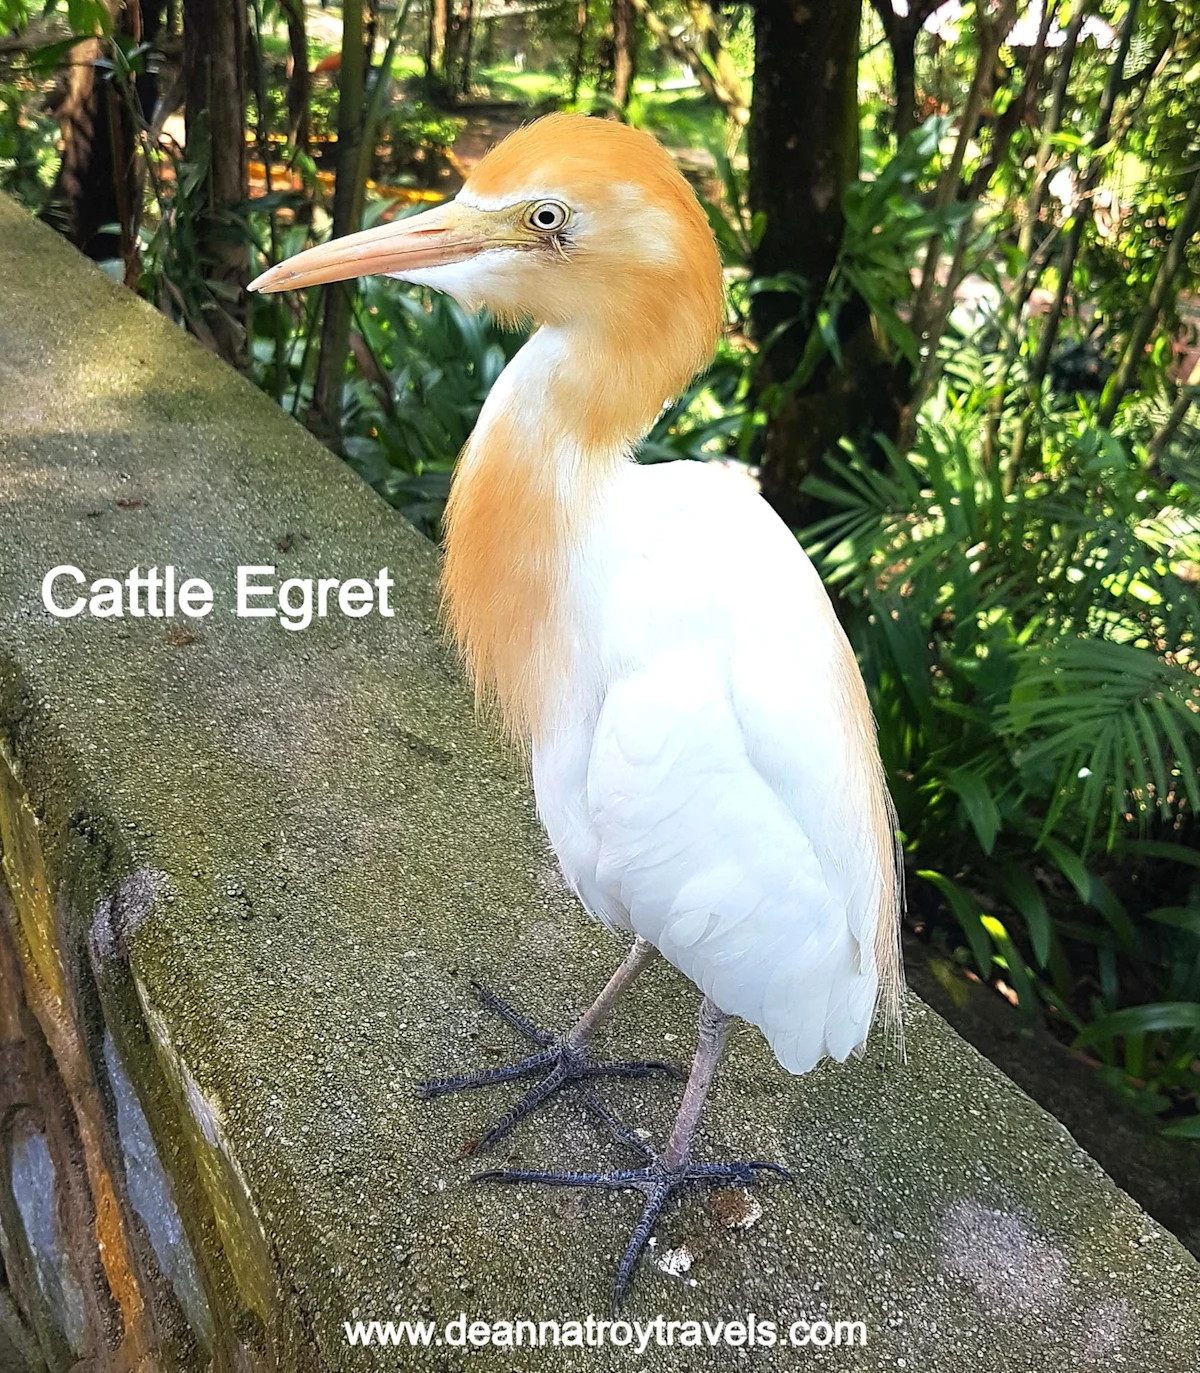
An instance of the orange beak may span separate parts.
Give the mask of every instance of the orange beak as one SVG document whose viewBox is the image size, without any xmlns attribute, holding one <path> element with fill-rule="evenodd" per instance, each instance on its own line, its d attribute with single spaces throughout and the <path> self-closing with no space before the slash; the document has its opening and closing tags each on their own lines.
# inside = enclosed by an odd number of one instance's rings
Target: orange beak
<svg viewBox="0 0 1200 1373">
<path fill-rule="evenodd" d="M 250 291 L 277 292 L 374 274 L 403 275 L 411 271 L 459 262 L 492 247 L 517 244 L 509 217 L 483 211 L 451 201 L 417 215 L 333 240 L 301 253 L 267 270 L 249 285 Z"/>
</svg>

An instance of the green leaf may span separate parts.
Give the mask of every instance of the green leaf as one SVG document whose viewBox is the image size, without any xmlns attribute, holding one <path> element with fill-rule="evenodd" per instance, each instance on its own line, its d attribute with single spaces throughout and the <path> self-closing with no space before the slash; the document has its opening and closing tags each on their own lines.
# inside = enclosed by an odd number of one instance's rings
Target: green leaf
<svg viewBox="0 0 1200 1373">
<path fill-rule="evenodd" d="M 1001 884 L 1005 894 L 1024 921 L 1029 935 L 1035 960 L 1041 968 L 1045 969 L 1050 959 L 1053 940 L 1053 930 L 1044 898 L 1031 875 L 1025 870 L 1015 864 L 1006 864 L 1000 871 Z"/>
<path fill-rule="evenodd" d="M 1145 912 L 1144 918 L 1163 924 L 1200 934 L 1200 907 L 1158 907 Z"/>
<path fill-rule="evenodd" d="M 1154 1003 L 1123 1009 L 1102 1017 L 1088 1025 L 1075 1041 L 1079 1046 L 1102 1040 L 1134 1035 L 1200 1029 L 1200 1002 L 1173 1002 L 1169 1003 Z"/>
<path fill-rule="evenodd" d="M 946 899 L 964 932 L 980 973 L 985 979 L 991 977 L 992 957 L 992 946 L 978 904 L 952 880 L 933 870 L 919 870 L 917 875 L 933 884 Z"/>
<path fill-rule="evenodd" d="M 1001 955 L 1009 981 L 1017 995 L 1019 1008 L 1024 1015 L 1036 1019 L 1039 1014 L 1039 1003 L 1033 982 L 1020 951 L 1012 940 L 1002 922 L 993 916 L 982 915 L 981 923 L 996 945 Z"/>
<path fill-rule="evenodd" d="M 67 0 L 68 21 L 74 33 L 89 37 L 97 34 L 108 36 L 112 32 L 111 16 L 102 0 Z"/>
<path fill-rule="evenodd" d="M 1093 834 L 1102 833 L 1110 849 L 1128 828 L 1127 813 L 1143 828 L 1155 811 L 1168 818 L 1181 803 L 1184 791 L 1193 806 L 1200 803 L 1197 770 L 1200 753 L 1200 688 L 1194 671 L 1149 649 L 1107 639 L 1065 637 L 1023 663 L 1009 703 L 996 712 L 997 729 L 1012 737 L 1013 751 L 1022 770 L 1030 777 L 1051 766 L 1060 777 L 1046 811 L 1046 832 L 1055 827 L 1069 808 L 1078 817 L 1086 848 Z M 1094 545 L 1082 548 L 1071 539 L 1064 542 L 1072 551 L 1060 575 L 1078 579 L 1079 591 L 1072 593 L 1092 605 L 1091 615 L 1116 591 L 1112 583 L 1122 578 L 1130 586 L 1124 560 L 1142 553 L 1128 549 L 1126 530 L 1093 531 Z"/>
<path fill-rule="evenodd" d="M 1162 1134 L 1170 1137 L 1192 1139 L 1200 1139 L 1200 1114 L 1196 1115 L 1174 1123 L 1164 1128 Z"/>
<path fill-rule="evenodd" d="M 751 249 L 757 249 L 760 244 L 766 228 L 766 214 L 762 211 L 757 211 L 752 216 L 749 236 Z"/>
<path fill-rule="evenodd" d="M 1081 857 L 1056 838 L 1048 837 L 1043 842 L 1041 846 L 1050 856 L 1063 874 L 1075 888 L 1082 901 L 1091 902 L 1091 878 L 1087 868 Z"/>
<path fill-rule="evenodd" d="M 1092 872 L 1089 876 L 1088 902 L 1101 913 L 1127 950 L 1132 949 L 1138 945 L 1137 930 L 1125 907 L 1106 882 Z"/>
<path fill-rule="evenodd" d="M 985 854 L 991 854 L 1001 826 L 1001 817 L 987 782 L 977 773 L 959 769 L 949 769 L 943 775 L 943 779 L 948 787 L 958 795 Z"/>
<path fill-rule="evenodd" d="M 1129 840 L 1122 847 L 1125 851 L 1143 856 L 1159 858 L 1177 862 L 1200 869 L 1200 851 L 1181 844 L 1172 844 L 1167 842 L 1143 840 Z"/>
<path fill-rule="evenodd" d="M 26 55 L 26 60 L 32 72 L 40 76 L 47 76 L 54 72 L 74 47 L 80 43 L 87 41 L 87 34 L 77 33 L 68 38 L 31 48 Z"/>
</svg>

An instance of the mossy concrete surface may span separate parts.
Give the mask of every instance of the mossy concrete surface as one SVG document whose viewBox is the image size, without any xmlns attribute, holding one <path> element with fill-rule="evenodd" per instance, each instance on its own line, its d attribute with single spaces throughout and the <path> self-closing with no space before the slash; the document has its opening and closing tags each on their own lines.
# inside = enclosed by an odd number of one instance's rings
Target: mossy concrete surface
<svg viewBox="0 0 1200 1373">
<path fill-rule="evenodd" d="M 540 833 L 523 767 L 482 728 L 436 627 L 436 552 L 264 396 L 0 198 L 0 728 L 34 812 L 79 1019 L 97 1053 L 99 1013 L 108 1019 L 173 1179 L 216 1325 L 254 1366 L 323 1371 L 375 1367 L 608 1369 L 832 1366 L 937 1373 L 1135 1367 L 1144 1373 L 1200 1367 L 1200 1275 L 1192 1257 L 1119 1191 L 1056 1123 L 914 999 L 909 1008 L 907 1061 L 878 1045 L 862 1060 L 789 1079 L 751 1028 L 735 1034 L 702 1134 L 701 1155 L 777 1159 L 794 1171 L 794 1185 L 764 1183 L 745 1206 L 696 1195 L 669 1212 L 625 1306 L 628 1319 L 865 1321 L 865 1348 L 625 1349 L 366 1351 L 347 1346 L 346 1319 L 578 1319 L 606 1315 L 613 1270 L 638 1209 L 634 1196 L 473 1184 L 469 1143 L 513 1098 L 512 1088 L 420 1103 L 418 1080 L 519 1055 L 526 1047 L 477 1005 L 472 978 L 499 989 L 545 1026 L 564 1026 L 583 1006 L 622 953 L 566 893 Z M 213 583 L 218 607 L 207 620 L 51 618 L 39 601 L 43 573 L 68 562 L 95 578 L 166 563 Z M 395 619 L 330 617 L 297 634 L 231 613 L 236 565 L 273 564 L 283 576 L 395 576 Z M 690 1057 L 697 993 L 661 964 L 634 991 L 601 1046 L 622 1056 Z M 498 1158 L 527 1166 L 599 1166 L 625 1161 L 569 1098 L 520 1125 Z M 615 1113 L 663 1138 L 679 1089 L 654 1081 L 601 1086 Z"/>
</svg>

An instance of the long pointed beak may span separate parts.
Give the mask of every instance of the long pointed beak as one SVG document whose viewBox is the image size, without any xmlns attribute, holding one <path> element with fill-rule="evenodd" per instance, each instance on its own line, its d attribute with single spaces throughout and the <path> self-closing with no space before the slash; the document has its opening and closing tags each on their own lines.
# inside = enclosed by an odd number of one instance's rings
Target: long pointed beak
<svg viewBox="0 0 1200 1373">
<path fill-rule="evenodd" d="M 505 241 L 502 228 L 493 215 L 451 201 L 417 215 L 333 240 L 301 253 L 267 270 L 248 286 L 251 291 L 274 292 L 311 286 L 372 274 L 398 274 L 460 261 Z"/>
</svg>

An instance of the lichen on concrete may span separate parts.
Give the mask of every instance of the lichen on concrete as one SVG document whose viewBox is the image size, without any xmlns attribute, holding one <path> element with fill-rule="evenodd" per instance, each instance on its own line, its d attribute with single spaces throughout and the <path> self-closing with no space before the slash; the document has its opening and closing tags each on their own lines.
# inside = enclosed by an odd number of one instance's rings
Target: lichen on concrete
<svg viewBox="0 0 1200 1373">
<path fill-rule="evenodd" d="M 168 1043 L 205 1101 L 218 1104 L 223 1141 L 262 1230 L 263 1299 L 224 1294 L 231 1330 L 268 1365 L 307 1371 L 416 1366 L 413 1353 L 350 1350 L 344 1320 L 605 1315 L 612 1273 L 637 1210 L 633 1197 L 479 1186 L 468 1145 L 513 1096 L 498 1091 L 421 1104 L 414 1083 L 468 1064 L 499 1062 L 521 1048 L 472 998 L 471 979 L 495 985 L 545 1025 L 563 1025 L 602 982 L 622 950 L 581 912 L 554 873 L 521 767 L 480 725 L 436 624 L 436 553 L 294 423 L 148 307 L 116 289 L 45 230 L 0 200 L 0 721 L 41 824 L 51 885 L 69 894 L 79 931 L 132 873 L 162 872 L 166 883 L 111 963 L 129 968 L 124 995 L 101 990 L 118 1041 Z M 1114 1186 L 1055 1123 L 914 1000 L 906 1063 L 877 1048 L 860 1061 L 789 1079 L 751 1028 L 736 1033 L 704 1127 L 701 1151 L 780 1160 L 796 1182 L 762 1185 L 744 1226 L 708 1197 L 689 1197 L 663 1221 L 654 1260 L 642 1264 L 627 1306 L 630 1318 L 864 1320 L 870 1342 L 820 1355 L 849 1370 L 1185 1369 L 1200 1361 L 1197 1264 Z M 62 561 L 97 577 L 170 561 L 218 588 L 219 611 L 179 636 L 161 621 L 52 620 L 39 605 L 40 576 Z M 395 576 L 395 620 L 329 618 L 296 635 L 227 612 L 237 564 L 272 564 L 284 575 Z M 697 993 L 682 977 L 653 967 L 604 1038 L 622 1056 L 689 1058 Z M 614 1148 L 568 1099 L 521 1125 L 499 1157 L 529 1165 L 610 1163 Z M 676 1106 L 676 1090 L 651 1081 L 604 1088 L 611 1107 L 661 1140 Z M 639 1362 L 648 1369 L 724 1367 L 743 1356 L 765 1370 L 796 1367 L 794 1350 L 696 1351 L 651 1347 Z M 469 1355 L 518 1368 L 623 1369 L 625 1350 Z M 211 1218 L 196 1221 L 201 1272 L 218 1271 L 222 1240 Z M 159 1141 L 167 1168 L 196 1171 L 196 1144 L 181 1135 Z M 427 1366 L 463 1368 L 469 1354 L 442 1350 Z M 157 1070 L 149 1057 L 129 1069 L 139 1092 Z M 187 1185 L 180 1205 L 204 1209 L 203 1186 Z"/>
</svg>

